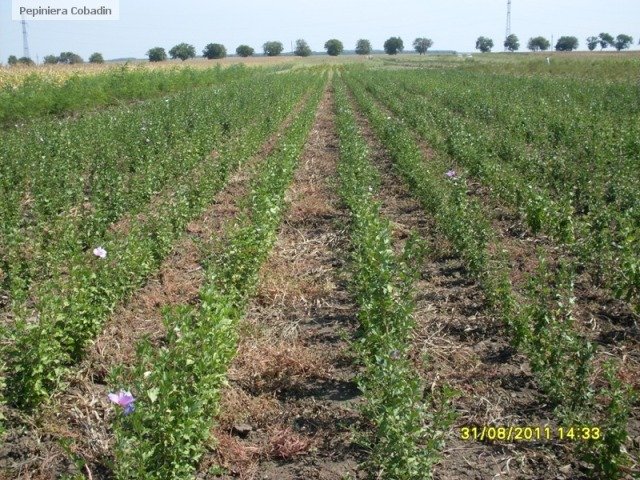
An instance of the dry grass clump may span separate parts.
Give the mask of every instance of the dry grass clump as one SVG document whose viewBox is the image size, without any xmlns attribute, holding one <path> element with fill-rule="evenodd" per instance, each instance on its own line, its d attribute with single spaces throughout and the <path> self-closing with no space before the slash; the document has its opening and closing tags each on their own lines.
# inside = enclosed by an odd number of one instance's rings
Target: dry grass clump
<svg viewBox="0 0 640 480">
<path fill-rule="evenodd" d="M 247 424 L 254 428 L 260 428 L 264 427 L 275 420 L 280 414 L 280 405 L 277 399 L 271 394 L 265 394 L 254 396 L 239 387 L 234 385 L 224 390 L 221 399 L 221 414 L 218 420 L 219 425 L 218 429 L 227 432 L 231 432 L 236 425 L 243 424 Z"/>
<path fill-rule="evenodd" d="M 307 347 L 299 343 L 293 342 L 278 341 L 274 343 L 272 338 L 266 337 L 255 343 L 245 343 L 240 348 L 237 359 L 230 377 L 248 391 L 256 393 L 263 392 L 276 392 L 291 388 L 297 384 L 309 378 L 320 378 L 328 375 L 331 368 L 322 352 Z"/>
<path fill-rule="evenodd" d="M 270 456 L 277 459 L 286 460 L 305 453 L 313 446 L 313 439 L 298 434 L 289 427 L 284 428 L 278 427 L 269 433 L 270 452 Z"/>
</svg>

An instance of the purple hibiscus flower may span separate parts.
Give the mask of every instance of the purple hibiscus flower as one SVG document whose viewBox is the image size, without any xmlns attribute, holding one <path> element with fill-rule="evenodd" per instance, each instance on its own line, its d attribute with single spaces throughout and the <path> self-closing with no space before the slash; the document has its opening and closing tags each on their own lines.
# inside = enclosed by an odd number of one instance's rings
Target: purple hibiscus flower
<svg viewBox="0 0 640 480">
<path fill-rule="evenodd" d="M 119 405 L 123 407 L 125 416 L 133 412 L 135 408 L 134 404 L 135 400 L 133 396 L 130 391 L 121 390 L 117 393 L 109 393 L 108 396 L 111 401 L 112 402 Z"/>
</svg>

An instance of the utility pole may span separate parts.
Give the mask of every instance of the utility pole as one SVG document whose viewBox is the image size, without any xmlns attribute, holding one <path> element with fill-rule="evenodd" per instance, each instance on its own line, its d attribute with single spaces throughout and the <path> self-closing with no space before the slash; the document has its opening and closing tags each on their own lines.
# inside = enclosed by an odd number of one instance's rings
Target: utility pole
<svg viewBox="0 0 640 480">
<path fill-rule="evenodd" d="M 21 23 L 22 23 L 23 45 L 23 56 L 30 59 L 30 54 L 28 42 L 28 37 L 26 25 L 26 22 L 23 15 L 23 17 Z"/>
<path fill-rule="evenodd" d="M 507 0 L 507 11 L 506 28 L 505 41 L 511 34 L 511 0 Z M 505 45 L 505 50 L 506 52 L 507 48 Z"/>
</svg>

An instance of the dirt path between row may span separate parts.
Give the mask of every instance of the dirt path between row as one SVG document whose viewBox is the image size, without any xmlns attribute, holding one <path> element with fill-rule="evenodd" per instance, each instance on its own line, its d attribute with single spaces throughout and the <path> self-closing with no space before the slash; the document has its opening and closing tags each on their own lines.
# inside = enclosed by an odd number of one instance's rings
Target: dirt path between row
<svg viewBox="0 0 640 480">
<path fill-rule="evenodd" d="M 255 171 L 263 159 L 272 152 L 282 132 L 286 130 L 306 102 L 306 96 L 277 130 L 263 145 L 258 153 L 239 167 L 203 214 L 188 225 L 186 233 L 176 244 L 155 275 L 124 304 L 117 308 L 79 366 L 73 372 L 68 387 L 54 394 L 49 405 L 45 406 L 40 413 L 30 417 L 12 409 L 7 422 L 10 427 L 0 448 L 0 479 L 19 479 L 48 480 L 64 474 L 84 474 L 96 480 L 111 478 L 108 464 L 112 459 L 113 437 L 110 426 L 115 410 L 108 400 L 107 376 L 114 367 L 133 364 L 136 358 L 136 344 L 143 338 L 148 337 L 154 345 L 161 346 L 166 333 L 162 320 L 162 310 L 166 307 L 197 302 L 199 290 L 204 280 L 202 264 L 227 223 L 233 221 L 240 211 L 240 203 L 247 193 Z M 72 457 L 87 464 L 79 469 L 70 458 Z M 62 447 L 61 441 L 68 441 L 68 447 Z"/>
<path fill-rule="evenodd" d="M 346 218 L 335 192 L 337 178 L 338 142 L 334 124 L 332 94 L 328 89 L 321 103 L 288 196 L 290 206 L 269 259 L 263 267 L 258 291 L 241 326 L 242 335 L 238 353 L 230 370 L 230 384 L 223 394 L 222 414 L 215 435 L 219 442 L 218 451 L 202 461 L 199 478 L 215 478 L 210 474 L 212 465 L 221 464 L 228 472 L 221 478 L 266 479 L 340 479 L 355 473 L 362 454 L 354 444 L 351 429 L 360 421 L 357 409 L 359 392 L 354 382 L 355 370 L 348 349 L 348 340 L 355 328 L 355 308 L 349 297 L 344 276 Z"/>
<path fill-rule="evenodd" d="M 458 417 L 452 430 L 447 437 L 442 459 L 434 470 L 434 478 L 444 480 L 513 478 L 538 480 L 580 478 L 577 473 L 566 469 L 569 462 L 562 446 L 552 442 L 494 443 L 461 440 L 461 427 L 503 424 L 508 425 L 532 426 L 552 424 L 552 412 L 535 386 L 525 358 L 512 350 L 503 323 L 485 313 L 483 295 L 478 285 L 470 280 L 461 261 L 450 254 L 450 244 L 436 232 L 434 223 L 395 172 L 390 158 L 362 113 L 357 113 L 358 123 L 370 147 L 373 162 L 380 170 L 382 182 L 380 192 L 382 211 L 391 221 L 397 243 L 401 245 L 410 231 L 415 229 L 429 244 L 432 252 L 424 265 L 417 286 L 417 305 L 414 315 L 417 325 L 414 336 L 412 354 L 416 366 L 427 385 L 449 384 L 461 393 L 454 403 Z"/>
</svg>

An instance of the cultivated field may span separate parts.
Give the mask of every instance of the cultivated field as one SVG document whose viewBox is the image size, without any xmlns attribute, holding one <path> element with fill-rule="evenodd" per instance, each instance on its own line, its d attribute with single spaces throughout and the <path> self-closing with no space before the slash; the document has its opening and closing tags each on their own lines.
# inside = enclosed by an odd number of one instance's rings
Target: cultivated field
<svg viewBox="0 0 640 480">
<path fill-rule="evenodd" d="M 519 55 L 497 54 L 447 57 L 409 55 L 368 59 L 253 61 L 255 69 L 240 65 L 155 68 L 123 66 L 93 70 L 0 71 L 0 479 L 362 479 L 613 479 L 638 477 L 640 352 L 640 55 Z"/>
</svg>

